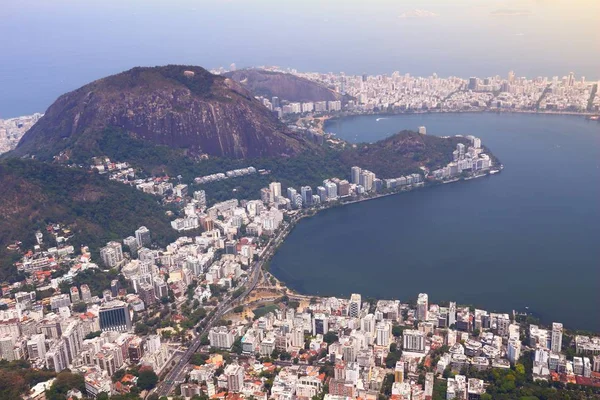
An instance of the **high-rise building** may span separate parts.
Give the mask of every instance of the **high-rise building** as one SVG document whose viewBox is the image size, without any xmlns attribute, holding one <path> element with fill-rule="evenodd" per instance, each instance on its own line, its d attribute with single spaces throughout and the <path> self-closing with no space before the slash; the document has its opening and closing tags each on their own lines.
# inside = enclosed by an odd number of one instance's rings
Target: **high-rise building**
<svg viewBox="0 0 600 400">
<path fill-rule="evenodd" d="M 138 246 L 136 238 L 132 236 L 129 236 L 123 240 L 123 244 L 129 249 L 130 253 L 133 257 L 136 257 L 137 255 Z"/>
<path fill-rule="evenodd" d="M 135 235 L 138 245 L 138 247 L 149 247 L 151 243 L 151 237 L 149 229 L 144 226 L 142 226 L 135 231 Z"/>
<path fill-rule="evenodd" d="M 34 334 L 27 343 L 27 347 L 28 353 L 30 360 L 45 359 L 46 352 L 45 339 L 45 334 Z"/>
<path fill-rule="evenodd" d="M 362 331 L 371 335 L 373 335 L 375 331 L 375 324 L 376 322 L 375 317 L 373 314 L 369 314 L 362 318 L 361 321 L 361 331 Z"/>
<path fill-rule="evenodd" d="M 125 332 L 131 330 L 132 325 L 129 310 L 127 304 L 118 300 L 113 300 L 113 301 L 106 303 L 100 307 L 99 313 L 100 329 L 103 331 L 114 331 Z"/>
<path fill-rule="evenodd" d="M 277 96 L 273 96 L 275 97 L 272 97 L 271 101 L 273 108 L 280 107 L 280 100 Z"/>
<path fill-rule="evenodd" d="M 367 170 L 362 170 L 360 174 L 359 180 L 359 184 L 366 190 L 364 191 L 371 191 L 374 187 L 373 185 L 376 178 L 376 174 L 372 172 Z"/>
<path fill-rule="evenodd" d="M 113 297 L 118 297 L 119 293 L 120 285 L 118 280 L 116 279 L 115 279 L 111 281 L 111 293 Z"/>
<path fill-rule="evenodd" d="M 166 282 L 162 279 L 159 277 L 154 277 L 153 282 L 155 294 L 156 297 L 160 299 L 168 296 L 168 286 Z"/>
<path fill-rule="evenodd" d="M 337 199 L 338 196 L 337 191 L 337 185 L 329 180 L 325 180 L 327 181 L 324 181 L 324 186 L 326 190 L 326 199 L 329 200 L 333 200 Z"/>
<path fill-rule="evenodd" d="M 80 293 L 82 301 L 87 302 L 91 301 L 92 296 L 88 285 L 86 284 L 82 284 L 80 287 Z"/>
<path fill-rule="evenodd" d="M 76 286 L 72 286 L 70 289 L 71 304 L 72 303 L 77 303 L 81 301 L 78 288 Z"/>
<path fill-rule="evenodd" d="M 470 77 L 469 80 L 468 89 L 473 91 L 477 90 L 478 85 L 477 82 L 477 78 L 475 77 Z"/>
<path fill-rule="evenodd" d="M 100 256 L 103 262 L 106 266 L 111 268 L 117 266 L 123 259 L 123 254 L 122 247 L 121 243 L 115 241 L 111 241 L 104 247 L 100 248 Z"/>
<path fill-rule="evenodd" d="M 508 72 L 508 83 L 511 84 L 513 83 L 515 79 L 515 75 L 514 70 L 513 72 L 512 70 Z"/>
<path fill-rule="evenodd" d="M 361 168 L 357 166 L 355 166 L 351 168 L 351 183 L 356 184 L 360 184 L 360 180 Z"/>
<path fill-rule="evenodd" d="M 417 304 L 416 317 L 418 321 L 426 321 L 428 317 L 428 295 L 425 293 L 421 293 L 418 295 Z"/>
<path fill-rule="evenodd" d="M 551 347 L 551 351 L 555 353 L 560 353 L 561 351 L 562 345 L 562 341 L 563 327 L 562 323 L 558 323 L 554 322 L 552 325 Z"/>
<path fill-rule="evenodd" d="M 223 349 L 230 349 L 233 345 L 235 338 L 234 334 L 225 326 L 221 326 L 219 327 L 213 327 L 209 332 L 209 339 L 211 347 Z"/>
<path fill-rule="evenodd" d="M 304 186 L 302 187 L 301 188 L 301 194 L 303 205 L 306 207 L 310 207 L 312 204 L 312 188 L 309 186 Z"/>
<path fill-rule="evenodd" d="M 287 197 L 290 201 L 294 202 L 294 199 L 297 194 L 297 190 L 292 187 L 288 187 L 287 190 Z"/>
<path fill-rule="evenodd" d="M 262 188 L 260 192 L 261 201 L 266 204 L 268 204 L 274 202 L 274 200 L 272 192 L 269 188 Z"/>
<path fill-rule="evenodd" d="M 327 190 L 326 188 L 322 186 L 318 186 L 317 189 L 317 195 L 319 196 L 321 204 L 327 201 Z"/>
<path fill-rule="evenodd" d="M 394 381 L 400 383 L 404 382 L 404 361 L 397 361 L 395 366 L 394 373 Z"/>
<path fill-rule="evenodd" d="M 519 339 L 517 338 L 511 338 L 513 339 L 509 339 L 507 349 L 507 357 L 510 362 L 514 364 L 519 360 L 520 356 L 521 347 L 521 343 Z"/>
<path fill-rule="evenodd" d="M 269 190 L 270 189 L 274 199 L 274 201 L 277 201 L 278 198 L 281 197 L 282 194 L 281 189 L 281 183 L 279 182 L 271 182 L 269 186 Z"/>
<path fill-rule="evenodd" d="M 425 332 L 421 331 L 409 329 L 405 329 L 403 332 L 403 350 L 409 352 L 425 352 Z"/>
<path fill-rule="evenodd" d="M 390 345 L 391 331 L 391 324 L 387 321 L 379 321 L 376 326 L 376 343 L 378 346 L 382 346 L 386 347 Z"/>
<path fill-rule="evenodd" d="M 198 207 L 201 208 L 206 207 L 206 192 L 203 190 L 199 190 L 194 192 L 193 197 L 198 203 Z"/>
<path fill-rule="evenodd" d="M 348 309 L 348 316 L 354 318 L 355 318 L 359 317 L 362 304 L 361 301 L 361 295 L 359 294 L 352 294 L 349 302 Z"/>
<path fill-rule="evenodd" d="M 314 315 L 312 322 L 312 331 L 313 335 L 321 334 L 324 335 L 328 332 L 328 319 L 326 315 L 321 313 L 318 313 Z"/>
<path fill-rule="evenodd" d="M 448 314 L 448 327 L 455 325 L 456 321 L 456 302 L 451 302 L 449 303 Z"/>
<path fill-rule="evenodd" d="M 140 298 L 144 303 L 146 307 L 149 307 L 155 304 L 157 301 L 155 294 L 154 286 L 150 284 L 146 283 L 142 283 L 139 288 L 138 291 Z"/>
<path fill-rule="evenodd" d="M 350 195 L 350 183 L 346 180 L 341 180 L 337 182 L 338 191 L 338 195 L 341 197 L 345 197 Z"/>
<path fill-rule="evenodd" d="M 136 364 L 140 361 L 144 354 L 144 349 L 143 342 L 141 338 L 136 336 L 129 342 L 128 349 L 128 358 L 132 364 Z"/>
<path fill-rule="evenodd" d="M 243 386 L 244 380 L 244 370 L 242 366 L 235 364 L 230 364 L 224 369 L 224 374 L 227 380 L 227 388 L 229 392 L 240 392 Z"/>
</svg>

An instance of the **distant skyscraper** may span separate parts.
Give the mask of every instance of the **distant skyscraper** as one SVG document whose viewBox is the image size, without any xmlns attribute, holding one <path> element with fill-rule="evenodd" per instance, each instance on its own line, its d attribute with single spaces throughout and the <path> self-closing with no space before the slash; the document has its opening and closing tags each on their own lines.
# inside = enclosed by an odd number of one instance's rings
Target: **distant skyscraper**
<svg viewBox="0 0 600 400">
<path fill-rule="evenodd" d="M 275 97 L 272 97 L 271 101 L 273 108 L 281 107 L 280 106 L 280 100 L 277 96 L 273 96 Z"/>
<path fill-rule="evenodd" d="M 417 314 L 416 316 L 418 321 L 426 321 L 428 316 L 428 295 L 425 293 L 421 293 L 418 295 L 417 304 Z"/>
<path fill-rule="evenodd" d="M 200 208 L 206 207 L 206 192 L 203 190 L 197 190 L 199 191 L 195 191 L 193 195 L 194 199 L 198 202 L 199 209 Z"/>
<path fill-rule="evenodd" d="M 570 72 L 568 78 L 568 86 L 573 86 L 575 81 L 574 73 L 572 72 Z"/>
<path fill-rule="evenodd" d="M 302 201 L 304 206 L 308 207 L 312 205 L 312 188 L 309 186 L 304 186 L 302 187 L 301 188 L 301 193 Z"/>
<path fill-rule="evenodd" d="M 473 91 L 477 90 L 477 78 L 475 77 L 471 77 L 469 80 L 468 89 Z"/>
<path fill-rule="evenodd" d="M 386 347 L 390 345 L 391 329 L 391 324 L 387 321 L 379 321 L 376 326 L 376 342 L 378 346 L 382 346 Z"/>
<path fill-rule="evenodd" d="M 297 193 L 297 190 L 292 187 L 288 187 L 287 190 L 287 198 L 291 201 L 293 202 L 295 197 Z"/>
<path fill-rule="evenodd" d="M 508 76 L 508 82 L 509 84 L 513 83 L 515 79 L 515 75 L 514 71 L 510 70 L 512 71 L 509 71 Z"/>
<path fill-rule="evenodd" d="M 449 303 L 448 314 L 448 328 L 456 323 L 456 302 L 451 302 Z"/>
<path fill-rule="evenodd" d="M 318 313 L 314 315 L 312 323 L 313 333 L 313 335 L 321 334 L 323 335 L 327 333 L 328 331 L 328 320 L 327 316 L 323 314 Z"/>
<path fill-rule="evenodd" d="M 361 308 L 361 295 L 359 294 L 352 294 L 349 302 L 348 311 L 348 316 L 351 317 L 355 318 L 359 317 Z"/>
<path fill-rule="evenodd" d="M 326 188 L 322 186 L 318 186 L 317 189 L 317 195 L 319 196 L 321 204 L 327 201 L 327 190 Z"/>
<path fill-rule="evenodd" d="M 562 323 L 556 323 L 556 322 L 552 324 L 551 351 L 555 353 L 560 353 L 561 351 L 562 345 L 562 341 L 563 327 Z"/>
<path fill-rule="evenodd" d="M 149 247 L 151 243 L 151 239 L 150 232 L 144 225 L 137 230 L 135 232 L 135 236 L 139 247 Z"/>
<path fill-rule="evenodd" d="M 282 195 L 281 188 L 281 183 L 279 182 L 271 182 L 269 186 L 270 191 L 271 190 L 274 201 L 275 201 Z"/>
<path fill-rule="evenodd" d="M 334 183 L 330 181 L 326 181 L 325 183 L 324 181 L 325 186 L 327 199 L 337 199 L 338 195 L 337 194 L 337 185 Z"/>
<path fill-rule="evenodd" d="M 351 182 L 354 184 L 359 184 L 361 171 L 361 168 L 357 166 L 355 166 L 351 168 Z"/>
</svg>

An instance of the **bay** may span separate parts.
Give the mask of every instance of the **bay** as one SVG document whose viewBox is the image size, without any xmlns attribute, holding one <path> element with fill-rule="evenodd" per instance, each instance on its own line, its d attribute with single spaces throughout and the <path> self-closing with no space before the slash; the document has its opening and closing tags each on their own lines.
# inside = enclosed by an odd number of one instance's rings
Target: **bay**
<svg viewBox="0 0 600 400">
<path fill-rule="evenodd" d="M 380 298 L 414 299 L 419 292 L 427 292 L 432 301 L 448 300 L 504 312 L 529 309 L 546 322 L 561 321 L 568 328 L 600 331 L 600 246 L 600 124 L 575 116 L 482 113 L 478 114 L 430 114 L 393 116 L 377 121 L 377 116 L 361 116 L 328 122 L 326 129 L 351 142 L 373 142 L 403 129 L 414 129 L 425 124 L 428 133 L 437 135 L 474 134 L 506 165 L 504 171 L 494 176 L 429 188 L 328 210 L 300 222 L 287 238 L 271 262 L 271 271 L 294 289 L 307 294 L 345 296 L 354 293 Z"/>
</svg>

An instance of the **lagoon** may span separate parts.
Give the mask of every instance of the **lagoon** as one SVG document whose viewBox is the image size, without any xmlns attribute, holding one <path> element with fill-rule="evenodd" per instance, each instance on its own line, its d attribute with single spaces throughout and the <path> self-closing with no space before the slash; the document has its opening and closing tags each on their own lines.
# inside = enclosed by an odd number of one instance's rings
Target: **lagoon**
<svg viewBox="0 0 600 400">
<path fill-rule="evenodd" d="M 292 288 L 307 294 L 343 296 L 356 292 L 364 297 L 414 299 L 420 291 L 428 293 L 431 301 L 455 301 L 495 311 L 529 310 L 545 322 L 560 321 L 568 328 L 600 331 L 600 245 L 600 124 L 577 116 L 481 113 L 477 114 L 428 114 L 391 116 L 377 121 L 378 116 L 360 116 L 330 121 L 325 129 L 350 142 L 373 142 L 403 129 L 414 129 L 425 124 L 428 133 L 437 135 L 472 134 L 478 136 L 506 166 L 503 172 L 493 176 L 429 188 L 327 210 L 300 222 L 286 239 L 271 262 L 271 271 Z"/>
</svg>

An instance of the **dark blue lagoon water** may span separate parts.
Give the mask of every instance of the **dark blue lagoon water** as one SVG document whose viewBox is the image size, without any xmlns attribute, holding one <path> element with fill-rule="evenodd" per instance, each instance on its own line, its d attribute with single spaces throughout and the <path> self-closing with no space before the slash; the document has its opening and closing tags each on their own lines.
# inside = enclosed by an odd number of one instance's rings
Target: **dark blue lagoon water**
<svg viewBox="0 0 600 400">
<path fill-rule="evenodd" d="M 366 296 L 407 300 L 426 291 L 433 301 L 451 300 L 499 311 L 521 310 L 528 307 L 545 321 L 560 321 L 570 328 L 600 330 L 600 160 L 600 124 L 579 117 L 565 116 L 473 114 L 431 114 L 427 115 L 394 116 L 377 122 L 375 116 L 361 116 L 330 122 L 326 129 L 349 141 L 375 141 L 402 129 L 414 129 L 425 124 L 429 135 L 472 134 L 478 136 L 506 165 L 503 172 L 494 176 L 430 188 L 324 211 L 299 223 L 276 254 L 271 264 L 272 272 L 301 293 L 347 296 L 354 291 Z"/>
</svg>

